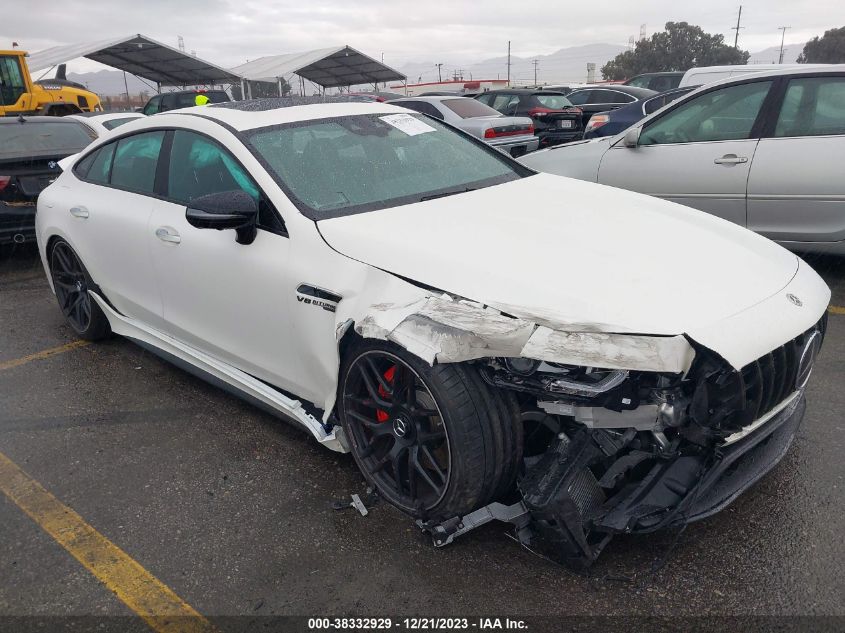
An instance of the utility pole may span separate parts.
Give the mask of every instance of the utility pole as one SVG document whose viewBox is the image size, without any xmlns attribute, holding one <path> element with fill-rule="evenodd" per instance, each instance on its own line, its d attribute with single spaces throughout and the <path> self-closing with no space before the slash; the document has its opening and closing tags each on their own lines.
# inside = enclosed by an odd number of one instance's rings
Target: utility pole
<svg viewBox="0 0 845 633">
<path fill-rule="evenodd" d="M 537 70 L 539 62 L 539 60 L 535 58 L 532 62 L 532 63 L 534 67 L 534 86 L 537 86 Z"/>
<path fill-rule="evenodd" d="M 444 64 L 442 63 L 438 63 L 436 64 L 435 64 L 438 70 L 438 78 L 439 82 L 442 82 L 441 69 Z"/>
<path fill-rule="evenodd" d="M 738 37 L 740 29 L 745 28 L 740 26 L 742 10 L 742 5 L 740 5 L 739 8 L 737 23 L 736 27 L 731 28 L 736 31 L 735 38 L 735 45 L 734 43 L 735 48 L 738 48 Z"/>
<path fill-rule="evenodd" d="M 782 31 L 782 39 L 780 47 L 779 59 L 778 63 L 781 64 L 783 63 L 784 51 L 784 47 L 785 31 L 789 28 L 793 28 L 789 26 L 782 26 L 777 29 Z"/>
<path fill-rule="evenodd" d="M 507 66 L 507 85 L 510 86 L 511 66 L 511 41 L 508 41 L 508 45 Z"/>
</svg>

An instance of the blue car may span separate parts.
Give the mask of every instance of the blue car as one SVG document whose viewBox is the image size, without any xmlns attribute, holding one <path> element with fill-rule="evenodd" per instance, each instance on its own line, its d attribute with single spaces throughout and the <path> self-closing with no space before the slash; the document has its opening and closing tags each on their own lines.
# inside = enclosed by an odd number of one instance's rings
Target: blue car
<svg viewBox="0 0 845 633">
<path fill-rule="evenodd" d="M 613 136 L 626 129 L 644 117 L 656 111 L 672 101 L 698 87 L 697 85 L 669 90 L 646 99 L 637 101 L 614 110 L 594 114 L 587 123 L 583 138 L 587 139 L 599 137 Z"/>
</svg>

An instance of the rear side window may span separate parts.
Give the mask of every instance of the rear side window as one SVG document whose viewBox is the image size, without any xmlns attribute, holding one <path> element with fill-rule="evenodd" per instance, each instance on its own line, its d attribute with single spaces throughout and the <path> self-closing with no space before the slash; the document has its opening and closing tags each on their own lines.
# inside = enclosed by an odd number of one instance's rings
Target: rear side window
<svg viewBox="0 0 845 633">
<path fill-rule="evenodd" d="M 441 104 L 462 118 L 468 118 L 494 116 L 501 115 L 498 111 L 474 99 L 461 98 L 459 99 L 450 99 L 441 101 Z"/>
<path fill-rule="evenodd" d="M 110 171 L 116 143 L 109 143 L 86 157 L 76 167 L 76 172 L 78 176 L 90 182 L 98 184 L 108 184 Z"/>
<path fill-rule="evenodd" d="M 154 192 L 155 177 L 158 159 L 165 132 L 161 131 L 156 131 L 134 135 L 118 140 L 111 172 L 110 184 L 116 187 L 122 188 L 141 193 L 150 194 Z"/>
<path fill-rule="evenodd" d="M 134 120 L 139 117 L 128 117 L 124 118 L 106 120 L 101 123 L 107 130 L 112 130 L 124 124 Z"/>
<path fill-rule="evenodd" d="M 613 104 L 628 103 L 635 100 L 633 96 L 616 91 L 608 90 L 593 90 L 588 101 L 589 104 Z"/>
<path fill-rule="evenodd" d="M 789 83 L 777 123 L 774 136 L 779 137 L 787 137 L 841 135 L 845 134 L 845 77 L 816 77 L 812 78 L 792 79 Z"/>
<path fill-rule="evenodd" d="M 576 105 L 585 105 L 590 97 L 590 95 L 593 91 L 589 90 L 582 90 L 569 93 L 567 97 L 571 104 Z"/>
<path fill-rule="evenodd" d="M 566 97 L 561 95 L 540 94 L 542 95 L 534 95 L 534 99 L 543 107 L 550 109 L 564 109 L 573 105 L 571 101 Z"/>
<path fill-rule="evenodd" d="M 435 106 L 430 103 L 422 101 L 410 101 L 406 102 L 400 102 L 396 104 L 423 114 L 431 116 L 440 120 L 444 119 L 443 115 Z"/>
<path fill-rule="evenodd" d="M 518 108 L 519 102 L 519 98 L 517 95 L 505 94 L 499 94 L 495 96 L 492 104 L 492 108 L 503 114 L 514 114 Z"/>
</svg>

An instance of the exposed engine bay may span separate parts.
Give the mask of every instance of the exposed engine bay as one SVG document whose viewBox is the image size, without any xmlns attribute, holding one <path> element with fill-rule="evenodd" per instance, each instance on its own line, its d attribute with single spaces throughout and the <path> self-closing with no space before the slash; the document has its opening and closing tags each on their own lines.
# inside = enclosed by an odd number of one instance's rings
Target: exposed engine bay
<svg viewBox="0 0 845 633">
<path fill-rule="evenodd" d="M 699 347 L 689 373 L 679 374 L 588 368 L 516 358 L 494 358 L 474 362 L 488 385 L 517 393 L 524 430 L 522 463 L 513 506 L 496 503 L 469 516 L 436 525 L 419 522 L 420 527 L 432 533 L 437 545 L 445 545 L 455 536 L 491 519 L 514 523 L 520 542 L 572 567 L 589 567 L 615 533 L 646 533 L 699 520 L 721 510 L 777 464 L 789 446 L 805 409 L 804 391 L 824 335 L 826 317 L 812 328 L 738 372 L 711 351 Z"/>
</svg>

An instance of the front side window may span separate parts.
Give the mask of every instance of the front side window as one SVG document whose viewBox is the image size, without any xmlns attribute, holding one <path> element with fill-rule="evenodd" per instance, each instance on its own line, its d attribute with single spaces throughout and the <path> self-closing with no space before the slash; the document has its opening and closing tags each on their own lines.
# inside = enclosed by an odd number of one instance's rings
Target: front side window
<svg viewBox="0 0 845 633">
<path fill-rule="evenodd" d="M 837 135 L 845 135 L 845 77 L 815 77 L 790 80 L 776 126 L 774 136 L 779 137 L 787 137 Z"/>
<path fill-rule="evenodd" d="M 6 57 L 0 57 L 0 105 L 14 105 L 26 90 L 26 85 L 22 75 L 19 62 L 17 56 L 8 56 Z"/>
<path fill-rule="evenodd" d="M 271 204 L 263 195 L 254 181 L 228 150 L 205 136 L 184 130 L 176 130 L 173 137 L 168 174 L 167 197 L 174 201 L 188 206 L 193 199 L 206 195 L 240 190 L 245 192 L 255 200 L 259 210 L 258 227 L 280 232 L 284 231 L 284 226 Z"/>
<path fill-rule="evenodd" d="M 639 144 L 644 145 L 735 140 L 750 138 L 753 127 L 772 82 L 767 80 L 731 86 L 705 93 L 684 103 L 657 119 L 650 125 L 644 129 L 640 137 Z"/>
<path fill-rule="evenodd" d="M 505 94 L 500 94 L 495 96 L 492 104 L 492 108 L 503 114 L 513 114 L 518 107 L 519 102 L 519 98 L 517 95 Z"/>
<path fill-rule="evenodd" d="M 529 174 L 496 151 L 477 144 L 436 121 L 411 114 L 374 114 L 325 119 L 259 129 L 248 133 L 249 143 L 277 180 L 307 217 L 318 220 L 416 202 L 515 180 Z"/>
<path fill-rule="evenodd" d="M 111 172 L 110 184 L 116 187 L 123 188 L 140 193 L 150 194 L 154 193 L 155 177 L 158 159 L 165 132 L 161 131 L 150 132 L 138 134 L 120 139 L 117 144 Z"/>
<path fill-rule="evenodd" d="M 640 76 L 633 79 L 627 82 L 626 81 L 626 85 L 634 87 L 649 88 L 649 84 L 652 78 L 648 76 Z"/>
<path fill-rule="evenodd" d="M 246 191 L 257 203 L 259 198 L 259 189 L 252 179 L 227 150 L 208 138 L 192 132 L 177 130 L 174 134 L 169 167 L 167 197 L 186 205 L 195 198 L 215 193 L 238 190 Z"/>
</svg>

